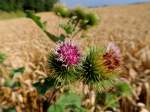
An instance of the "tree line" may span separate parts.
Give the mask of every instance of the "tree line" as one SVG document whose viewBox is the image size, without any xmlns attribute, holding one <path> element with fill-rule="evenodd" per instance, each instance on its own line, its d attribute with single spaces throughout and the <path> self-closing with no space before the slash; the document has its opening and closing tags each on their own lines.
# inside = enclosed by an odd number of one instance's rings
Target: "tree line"
<svg viewBox="0 0 150 112">
<path fill-rule="evenodd" d="M 0 0 L 0 10 L 6 11 L 10 12 L 8 11 L 14 11 L 21 10 L 25 11 L 26 10 L 33 10 L 37 12 L 46 11 L 50 11 L 52 9 L 54 4 L 60 0 Z"/>
</svg>

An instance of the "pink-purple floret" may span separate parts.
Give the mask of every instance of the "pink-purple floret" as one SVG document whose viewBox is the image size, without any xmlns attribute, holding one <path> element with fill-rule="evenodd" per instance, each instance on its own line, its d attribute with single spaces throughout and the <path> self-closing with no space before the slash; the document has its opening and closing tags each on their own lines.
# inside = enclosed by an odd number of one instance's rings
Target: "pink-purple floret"
<svg viewBox="0 0 150 112">
<path fill-rule="evenodd" d="M 77 46 L 73 45 L 70 41 L 68 42 L 66 42 L 60 43 L 55 51 L 56 51 L 56 54 L 58 58 L 58 60 L 63 62 L 63 64 L 65 64 L 67 66 L 77 65 L 78 64 L 80 60 L 80 56 L 79 49 L 78 50 Z"/>
<path fill-rule="evenodd" d="M 111 42 L 112 43 L 109 43 L 107 47 L 106 52 L 103 56 L 104 60 L 104 64 L 109 70 L 113 70 L 120 66 L 121 59 L 121 55 L 119 47 L 115 45 L 115 44 Z"/>
</svg>

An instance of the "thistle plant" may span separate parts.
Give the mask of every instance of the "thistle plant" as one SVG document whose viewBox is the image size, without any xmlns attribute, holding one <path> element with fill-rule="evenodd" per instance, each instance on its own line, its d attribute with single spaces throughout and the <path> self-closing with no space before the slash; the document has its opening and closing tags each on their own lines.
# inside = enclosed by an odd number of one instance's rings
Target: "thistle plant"
<svg viewBox="0 0 150 112">
<path fill-rule="evenodd" d="M 79 49 L 81 47 L 77 47 L 71 39 L 75 37 L 79 32 L 84 31 L 98 24 L 99 22 L 99 16 L 91 12 L 87 12 L 81 8 L 79 7 L 78 7 L 74 9 L 70 9 L 62 5 L 56 5 L 53 10 L 56 14 L 57 15 L 62 17 L 63 18 L 67 18 L 67 22 L 63 24 L 60 24 L 60 27 L 66 32 L 57 37 L 53 36 L 59 39 L 56 43 L 56 47 L 49 53 L 48 60 L 48 66 L 50 70 L 50 72 L 48 76 L 49 77 L 45 79 L 45 82 L 42 86 L 39 82 L 33 85 L 39 90 L 41 90 L 43 95 L 51 86 L 54 86 L 54 89 L 59 86 L 63 87 L 72 84 L 72 82 L 78 81 L 82 81 L 84 83 L 83 84 L 87 85 L 92 89 L 99 93 L 103 93 L 107 96 L 114 96 L 112 95 L 113 94 L 109 95 L 105 92 L 111 90 L 117 84 L 118 80 L 118 71 L 121 64 L 121 53 L 119 47 L 113 43 L 109 43 L 107 47 L 105 48 L 90 47 L 86 54 L 87 55 L 82 55 Z M 45 29 L 46 34 L 47 34 L 51 36 Z M 53 106 L 48 110 L 54 109 Z M 65 38 L 69 38 L 69 42 L 67 39 Z M 61 39 L 59 38 L 62 37 Z"/>
<path fill-rule="evenodd" d="M 40 82 L 34 83 L 33 86 L 36 87 L 37 91 L 43 95 L 50 89 L 52 93 L 52 98 L 47 99 L 52 101 L 46 101 L 46 105 L 50 106 L 47 112 L 60 112 L 68 110 L 75 112 L 85 112 L 85 109 L 81 105 L 81 98 L 73 93 L 66 93 L 63 90 L 65 94 L 57 101 L 56 101 L 54 105 L 50 105 L 57 95 L 55 95 L 61 87 L 67 86 L 71 84 L 76 81 L 82 81 L 84 85 L 87 85 L 98 94 L 102 99 L 103 104 L 107 104 L 105 105 L 104 110 L 109 107 L 111 107 L 119 103 L 120 98 L 126 96 L 130 93 L 130 87 L 125 83 L 119 82 L 117 78 L 118 76 L 118 71 L 121 64 L 121 53 L 119 47 L 115 44 L 111 42 L 106 48 L 102 48 L 92 47 L 87 51 L 86 55 L 82 55 L 82 54 L 79 48 L 71 39 L 77 34 L 81 31 L 86 30 L 98 24 L 100 18 L 95 14 L 90 12 L 85 12 L 82 8 L 78 7 L 74 9 L 70 9 L 66 7 L 61 5 L 57 5 L 54 9 L 54 11 L 57 15 L 68 19 L 67 23 L 59 25 L 64 29 L 65 33 L 57 37 L 47 32 L 45 22 L 41 22 L 41 18 L 28 11 L 28 17 L 32 18 L 36 23 L 49 37 L 52 36 L 56 39 L 58 39 L 58 42 L 56 42 L 56 47 L 49 53 L 48 60 L 48 66 L 50 71 L 48 76 Z M 20 82 L 11 81 L 12 78 L 16 76 L 24 73 L 25 69 L 24 67 L 20 67 L 11 71 L 10 78 L 5 81 L 5 86 L 9 87 L 12 89 L 18 89 L 22 86 Z M 0 53 L 0 64 L 4 63 L 5 56 L 4 54 Z M 65 39 L 69 37 L 69 40 Z M 42 98 L 46 100 L 46 97 Z M 69 89 L 71 88 L 66 88 Z"/>
</svg>

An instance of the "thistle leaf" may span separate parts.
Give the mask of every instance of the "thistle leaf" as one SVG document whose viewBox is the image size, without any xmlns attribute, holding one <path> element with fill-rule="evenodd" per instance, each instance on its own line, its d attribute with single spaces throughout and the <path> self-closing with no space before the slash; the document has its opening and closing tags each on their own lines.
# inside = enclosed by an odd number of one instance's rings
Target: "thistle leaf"
<svg viewBox="0 0 150 112">
<path fill-rule="evenodd" d="M 63 109 L 63 107 L 57 104 L 58 105 L 54 104 L 56 105 L 53 105 L 49 107 L 47 112 L 64 112 Z"/>
<path fill-rule="evenodd" d="M 71 110 L 69 112 L 72 111 L 75 112 L 87 112 L 85 110 L 81 105 L 81 98 L 83 98 L 79 96 L 74 93 L 70 92 L 66 92 L 68 93 L 64 93 L 58 100 L 55 104 L 49 107 L 48 112 L 68 112 L 67 110 Z"/>
<path fill-rule="evenodd" d="M 34 83 L 33 86 L 37 89 L 40 94 L 45 94 L 45 92 L 51 88 L 53 88 L 55 85 L 56 80 L 50 77 L 49 77 L 45 79 L 44 78 L 44 83 L 38 82 Z"/>
<path fill-rule="evenodd" d="M 10 75 L 12 76 L 10 77 L 13 77 L 17 75 L 18 74 L 23 74 L 25 70 L 25 67 L 18 67 L 20 68 L 13 69 Z"/>
<path fill-rule="evenodd" d="M 40 17 L 34 14 L 34 12 L 30 11 L 26 11 L 26 15 L 27 17 L 32 19 L 43 31 L 46 31 L 46 22 L 42 22 Z"/>
<path fill-rule="evenodd" d="M 108 93 L 106 94 L 105 105 L 110 108 L 115 108 L 119 106 L 119 101 L 118 103 L 117 96 L 116 95 L 111 93 Z"/>
<path fill-rule="evenodd" d="M 116 84 L 117 94 L 118 96 L 122 96 L 126 97 L 131 95 L 132 94 L 132 90 L 130 85 L 124 82 L 120 82 Z"/>
</svg>

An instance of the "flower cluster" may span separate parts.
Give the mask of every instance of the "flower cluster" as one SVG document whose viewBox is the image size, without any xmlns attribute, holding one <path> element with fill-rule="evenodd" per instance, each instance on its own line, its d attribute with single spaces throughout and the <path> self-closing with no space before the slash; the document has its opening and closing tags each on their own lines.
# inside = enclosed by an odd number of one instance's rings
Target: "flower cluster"
<svg viewBox="0 0 150 112">
<path fill-rule="evenodd" d="M 97 89 L 100 91 L 102 91 L 111 87 L 112 85 L 112 80 L 113 82 L 115 75 L 116 77 L 116 69 L 120 66 L 121 58 L 120 49 L 113 43 L 109 43 L 106 50 L 102 49 L 98 49 L 94 47 L 89 49 L 89 50 L 86 56 L 81 61 L 81 53 L 79 52 L 79 48 L 75 45 L 74 45 L 72 41 L 63 41 L 65 42 L 58 43 L 57 46 L 52 54 L 50 55 L 49 60 L 49 67 L 53 70 L 52 74 L 53 73 L 52 77 L 57 78 L 55 79 L 59 82 L 62 82 L 67 84 L 77 79 L 81 79 L 83 82 L 83 83 L 87 84 L 92 87 Z"/>
</svg>

